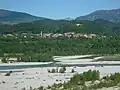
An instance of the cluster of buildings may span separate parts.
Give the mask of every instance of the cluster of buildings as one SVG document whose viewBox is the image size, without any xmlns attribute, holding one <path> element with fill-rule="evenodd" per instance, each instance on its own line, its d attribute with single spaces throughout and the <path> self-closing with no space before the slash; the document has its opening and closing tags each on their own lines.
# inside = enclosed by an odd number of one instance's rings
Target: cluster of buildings
<svg viewBox="0 0 120 90">
<path fill-rule="evenodd" d="M 58 33 L 54 33 L 56 34 L 50 33 L 44 33 L 40 32 L 42 33 L 37 35 L 40 36 L 42 38 L 53 38 L 62 37 L 75 38 L 92 38 L 98 36 L 95 34 L 85 34 L 72 32 L 62 33 L 64 34 Z"/>
<path fill-rule="evenodd" d="M 13 37 L 17 38 L 18 37 L 22 37 L 27 38 L 28 37 L 32 38 L 36 37 L 43 38 L 56 38 L 61 37 L 74 38 L 93 38 L 99 36 L 96 34 L 89 34 L 77 33 L 73 32 L 61 33 L 43 33 L 41 30 L 41 33 L 37 34 L 32 34 L 28 33 L 30 34 L 26 33 L 16 34 L 17 35 L 10 34 L 2 35 L 5 37 Z"/>
</svg>

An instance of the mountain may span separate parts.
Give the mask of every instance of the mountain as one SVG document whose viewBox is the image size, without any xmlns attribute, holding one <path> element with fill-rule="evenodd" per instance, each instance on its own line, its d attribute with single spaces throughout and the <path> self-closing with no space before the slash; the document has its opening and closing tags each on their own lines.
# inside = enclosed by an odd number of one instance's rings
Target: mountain
<svg viewBox="0 0 120 90">
<path fill-rule="evenodd" d="M 38 20 L 42 20 L 46 18 L 41 17 L 37 17 L 26 13 L 20 12 L 12 11 L 1 9 L 0 10 L 0 23 L 9 24 L 13 24 L 26 22 L 30 22 Z"/>
<path fill-rule="evenodd" d="M 89 14 L 85 16 L 81 16 L 76 18 L 76 20 L 91 20 L 91 21 L 99 19 L 107 20 L 113 22 L 120 22 L 120 9 L 114 9 L 110 10 L 99 10 Z"/>
<path fill-rule="evenodd" d="M 119 19 L 115 19 L 118 18 L 120 18 L 120 17 L 118 17 L 120 9 L 114 10 L 104 10 L 93 12 L 93 13 L 83 17 L 90 17 L 88 18 L 87 19 L 83 18 L 81 20 L 81 17 L 74 20 L 73 20 L 70 18 L 58 20 L 49 19 L 41 17 L 37 17 L 26 13 L 12 11 L 4 10 L 1 9 L 0 12 L 0 33 L 4 33 L 21 32 L 39 33 L 41 32 L 41 31 L 49 33 L 60 33 L 71 32 L 84 33 L 88 33 L 105 34 L 116 33 L 120 34 L 120 22 L 118 21 Z M 108 19 L 108 17 L 110 18 L 109 14 L 110 15 L 111 15 L 110 13 L 115 14 L 114 16 L 113 14 L 111 17 L 113 18 L 114 19 L 105 20 L 106 19 L 99 19 L 98 16 L 102 18 L 102 17 L 106 17 Z M 116 17 L 116 18 L 114 18 L 113 17 L 116 15 Z M 93 18 L 89 18 L 91 17 L 95 17 Z M 102 11 L 102 15 L 101 13 Z M 114 22 L 111 22 L 112 21 Z M 13 25 L 10 25 L 11 24 Z"/>
</svg>

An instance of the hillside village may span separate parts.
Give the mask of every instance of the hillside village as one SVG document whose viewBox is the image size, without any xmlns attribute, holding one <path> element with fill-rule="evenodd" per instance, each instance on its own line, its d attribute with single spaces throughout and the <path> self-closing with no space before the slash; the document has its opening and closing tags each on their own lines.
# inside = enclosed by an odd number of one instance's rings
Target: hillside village
<svg viewBox="0 0 120 90">
<path fill-rule="evenodd" d="M 85 34 L 72 32 L 62 33 L 64 34 L 58 33 L 55 34 L 51 33 L 44 33 L 40 32 L 42 33 L 37 35 L 43 38 L 54 38 L 61 37 L 65 37 L 72 38 L 70 37 L 75 38 L 92 38 L 98 36 L 95 34 Z"/>
<path fill-rule="evenodd" d="M 17 37 L 15 38 L 20 37 L 21 37 L 21 36 L 25 38 L 29 37 L 32 38 L 38 37 L 39 38 L 56 38 L 61 37 L 74 38 L 92 38 L 100 36 L 96 34 L 89 34 L 77 33 L 73 32 L 59 33 L 43 33 L 41 30 L 41 33 L 37 34 L 30 33 L 32 34 L 26 33 L 21 33 L 21 35 L 19 34 L 3 34 L 4 37 Z"/>
</svg>

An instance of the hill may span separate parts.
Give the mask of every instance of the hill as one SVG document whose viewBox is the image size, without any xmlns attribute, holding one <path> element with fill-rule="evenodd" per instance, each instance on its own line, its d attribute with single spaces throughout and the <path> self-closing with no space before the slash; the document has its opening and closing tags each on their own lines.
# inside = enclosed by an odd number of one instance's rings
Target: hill
<svg viewBox="0 0 120 90">
<path fill-rule="evenodd" d="M 115 9 L 111 10 L 99 10 L 89 14 L 85 16 L 81 16 L 76 18 L 76 20 L 91 20 L 91 21 L 99 19 L 107 20 L 113 22 L 120 22 L 120 9 Z"/>
<path fill-rule="evenodd" d="M 0 23 L 9 24 L 13 24 L 26 22 L 30 22 L 38 20 L 42 20 L 46 18 L 41 17 L 37 17 L 26 13 L 20 12 L 12 11 L 1 9 L 0 10 Z"/>
<path fill-rule="evenodd" d="M 118 33 L 120 32 L 120 23 L 116 23 L 110 22 L 106 20 L 101 20 L 101 19 L 93 21 L 81 20 L 74 20 L 70 21 L 64 20 L 51 20 L 47 19 L 45 20 L 40 20 L 32 22 L 26 23 L 22 23 L 11 25 L 0 24 L 0 33 L 18 32 L 25 32 L 36 33 L 40 33 L 42 31 L 48 33 L 61 33 L 72 32 L 81 33 L 85 33 L 92 34 L 90 33 L 103 34 Z"/>
</svg>

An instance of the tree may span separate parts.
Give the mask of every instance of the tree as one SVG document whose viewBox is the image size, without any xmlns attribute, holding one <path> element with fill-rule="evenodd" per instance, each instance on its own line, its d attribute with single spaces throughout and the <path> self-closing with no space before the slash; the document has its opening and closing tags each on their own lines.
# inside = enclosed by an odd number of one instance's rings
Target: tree
<svg viewBox="0 0 120 90">
<path fill-rule="evenodd" d="M 53 69 L 52 69 L 51 73 L 57 73 L 55 71 L 57 70 Z"/>
<path fill-rule="evenodd" d="M 59 73 L 65 73 L 66 69 L 66 67 L 62 67 L 61 69 L 60 67 Z"/>
<path fill-rule="evenodd" d="M 71 71 L 71 73 L 74 73 L 75 72 L 73 68 Z"/>
<path fill-rule="evenodd" d="M 1 61 L 3 62 L 1 63 L 7 63 L 7 61 L 5 57 L 4 58 L 3 57 Z"/>
</svg>

